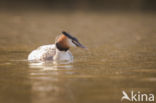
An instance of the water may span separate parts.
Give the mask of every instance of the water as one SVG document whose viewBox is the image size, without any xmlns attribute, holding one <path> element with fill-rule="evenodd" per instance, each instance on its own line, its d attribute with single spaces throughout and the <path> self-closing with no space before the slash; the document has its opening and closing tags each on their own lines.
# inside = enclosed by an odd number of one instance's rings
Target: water
<svg viewBox="0 0 156 103">
<path fill-rule="evenodd" d="M 55 13 L 32 13 L 28 12 L 24 13 L 14 13 L 2 12 L 0 15 L 0 84 L 0 103 L 109 103 L 117 103 L 121 102 L 122 90 L 126 90 L 129 94 L 131 90 L 138 91 L 145 93 L 152 93 L 156 95 L 156 40 L 156 28 L 156 14 L 128 13 L 78 13 L 63 13 L 59 14 Z M 75 36 L 79 38 L 80 42 L 90 49 L 86 51 L 80 49 L 72 48 L 71 50 L 74 56 L 74 62 L 69 64 L 54 64 L 48 63 L 44 64 L 38 63 L 33 64 L 28 62 L 27 59 L 29 52 L 41 45 L 54 43 L 56 35 L 59 35 L 62 30 L 66 30 Z"/>
</svg>

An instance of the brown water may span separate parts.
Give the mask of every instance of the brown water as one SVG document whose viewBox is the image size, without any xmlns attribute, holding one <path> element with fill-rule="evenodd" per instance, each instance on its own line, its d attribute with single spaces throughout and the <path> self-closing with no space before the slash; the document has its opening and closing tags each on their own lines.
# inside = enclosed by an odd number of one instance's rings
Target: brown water
<svg viewBox="0 0 156 103">
<path fill-rule="evenodd" d="M 123 90 L 130 94 L 130 90 L 139 91 L 142 93 L 152 93 L 156 95 L 156 14 L 130 13 L 84 13 L 80 12 L 74 13 L 43 13 L 26 12 L 22 13 L 1 12 L 0 15 L 0 103 L 120 103 Z M 27 62 L 27 57 L 29 52 L 41 45 L 54 43 L 56 35 L 59 35 L 62 30 L 66 30 L 78 38 L 90 50 L 86 51 L 80 49 L 72 48 L 71 50 L 74 56 L 74 63 L 63 65 L 55 65 L 51 64 L 39 65 Z"/>
</svg>

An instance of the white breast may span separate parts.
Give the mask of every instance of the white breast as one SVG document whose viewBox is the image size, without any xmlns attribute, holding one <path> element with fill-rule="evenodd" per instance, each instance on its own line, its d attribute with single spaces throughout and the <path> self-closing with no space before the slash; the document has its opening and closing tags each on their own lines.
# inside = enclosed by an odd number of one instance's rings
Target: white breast
<svg viewBox="0 0 156 103">
<path fill-rule="evenodd" d="M 70 51 L 69 50 L 67 51 L 60 51 L 57 49 L 56 48 L 56 53 L 53 59 L 56 61 L 73 61 L 73 57 Z"/>
<path fill-rule="evenodd" d="M 28 56 L 28 60 L 31 61 L 36 61 L 34 62 L 43 61 L 57 61 L 66 60 L 73 61 L 73 57 L 70 51 L 65 51 L 67 52 L 61 51 L 60 51 L 57 49 L 56 48 L 55 44 L 50 44 L 52 45 L 47 45 L 41 46 L 35 50 L 32 51 Z"/>
</svg>

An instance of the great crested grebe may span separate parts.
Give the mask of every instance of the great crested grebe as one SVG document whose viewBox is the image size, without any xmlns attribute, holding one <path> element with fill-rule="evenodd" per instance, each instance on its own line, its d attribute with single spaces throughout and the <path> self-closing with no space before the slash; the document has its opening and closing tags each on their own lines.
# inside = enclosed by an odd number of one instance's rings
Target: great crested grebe
<svg viewBox="0 0 156 103">
<path fill-rule="evenodd" d="M 72 36 L 68 33 L 64 31 L 63 31 L 61 35 L 57 38 L 56 39 L 55 44 L 53 44 L 45 45 L 41 46 L 35 50 L 34 50 L 30 53 L 28 57 L 28 61 L 36 61 L 34 62 L 43 61 L 73 61 L 73 57 L 70 51 L 69 50 L 70 47 L 74 47 L 87 48 L 83 46 L 76 38 Z"/>
</svg>

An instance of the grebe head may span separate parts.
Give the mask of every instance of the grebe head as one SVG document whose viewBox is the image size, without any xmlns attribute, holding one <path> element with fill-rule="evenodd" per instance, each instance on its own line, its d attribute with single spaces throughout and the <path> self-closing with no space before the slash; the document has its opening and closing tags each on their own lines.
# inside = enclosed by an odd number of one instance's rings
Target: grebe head
<svg viewBox="0 0 156 103">
<path fill-rule="evenodd" d="M 56 41 L 56 45 L 58 49 L 62 51 L 67 51 L 70 47 L 74 47 L 87 48 L 81 44 L 78 40 L 78 39 L 72 36 L 68 33 L 64 31 L 61 33 L 64 34 L 60 36 Z"/>
</svg>

